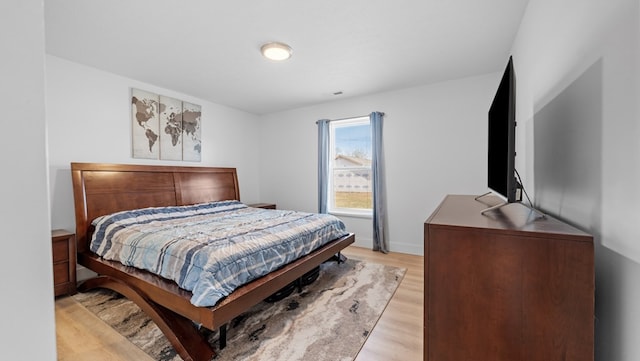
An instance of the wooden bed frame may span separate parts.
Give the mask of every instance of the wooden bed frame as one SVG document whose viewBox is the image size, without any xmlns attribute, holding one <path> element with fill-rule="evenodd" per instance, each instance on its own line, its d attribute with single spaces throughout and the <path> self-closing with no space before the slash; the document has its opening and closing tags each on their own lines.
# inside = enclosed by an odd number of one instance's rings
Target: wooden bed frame
<svg viewBox="0 0 640 361">
<path fill-rule="evenodd" d="M 178 287 L 175 283 L 145 271 L 102 259 L 88 250 L 92 230 L 91 221 L 99 216 L 119 211 L 156 206 L 182 205 L 221 200 L 240 200 L 236 168 L 190 167 L 104 164 L 92 163 L 71 163 L 75 210 L 78 263 L 97 273 L 97 277 L 88 280 L 79 286 L 80 291 L 100 287 L 114 290 L 136 303 L 159 327 L 184 360 L 205 361 L 215 356 L 215 351 L 194 325 L 199 324 L 210 330 L 220 329 L 222 343 L 225 337 L 227 322 L 282 288 L 298 279 L 354 242 L 355 236 L 351 234 L 332 241 L 311 253 L 261 278 L 244 285 L 212 307 L 196 307 L 190 303 L 191 293 Z"/>
</svg>

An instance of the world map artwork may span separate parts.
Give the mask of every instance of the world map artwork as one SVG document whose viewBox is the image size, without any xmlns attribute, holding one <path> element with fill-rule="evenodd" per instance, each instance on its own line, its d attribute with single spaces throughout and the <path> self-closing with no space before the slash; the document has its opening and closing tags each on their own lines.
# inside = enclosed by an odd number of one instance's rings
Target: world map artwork
<svg viewBox="0 0 640 361">
<path fill-rule="evenodd" d="M 133 128 L 132 140 L 133 158 L 172 160 L 201 161 L 201 106 L 165 96 L 136 89 L 132 89 L 132 122 Z"/>
</svg>

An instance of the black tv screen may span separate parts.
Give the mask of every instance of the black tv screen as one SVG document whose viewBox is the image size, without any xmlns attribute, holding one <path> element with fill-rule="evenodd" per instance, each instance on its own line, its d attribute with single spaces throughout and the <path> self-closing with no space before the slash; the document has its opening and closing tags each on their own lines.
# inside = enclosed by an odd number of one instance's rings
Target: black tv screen
<svg viewBox="0 0 640 361">
<path fill-rule="evenodd" d="M 515 176 L 515 129 L 516 125 L 515 116 L 515 74 L 512 57 L 510 57 L 491 106 L 488 113 L 488 188 L 502 197 L 509 203 L 515 202 L 517 184 Z"/>
</svg>

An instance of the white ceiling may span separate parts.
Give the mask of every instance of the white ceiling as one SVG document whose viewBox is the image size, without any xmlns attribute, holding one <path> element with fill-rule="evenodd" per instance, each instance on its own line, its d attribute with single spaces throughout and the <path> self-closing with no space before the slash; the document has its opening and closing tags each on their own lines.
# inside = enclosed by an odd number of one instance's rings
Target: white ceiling
<svg viewBox="0 0 640 361">
<path fill-rule="evenodd" d="M 498 71 L 503 69 L 528 0 L 199 0 L 45 0 L 46 50 L 49 54 L 168 89 L 257 114 L 263 114 L 357 96 Z M 259 49 L 262 44 L 271 41 L 285 42 L 293 48 L 293 58 L 277 64 L 262 58 Z M 332 95 L 340 90 L 343 95 Z"/>
</svg>

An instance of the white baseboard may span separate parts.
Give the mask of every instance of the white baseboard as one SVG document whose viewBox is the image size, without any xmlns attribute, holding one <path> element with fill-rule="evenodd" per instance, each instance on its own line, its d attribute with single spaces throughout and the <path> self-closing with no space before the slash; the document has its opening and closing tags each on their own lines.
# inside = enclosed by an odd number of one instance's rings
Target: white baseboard
<svg viewBox="0 0 640 361">
<path fill-rule="evenodd" d="M 423 246 L 414 244 L 396 242 L 390 241 L 390 251 L 392 252 L 403 253 L 422 256 L 424 255 L 424 250 Z M 372 248 L 373 243 L 372 239 L 362 239 L 357 237 L 357 234 L 355 239 L 354 245 L 359 247 L 366 248 Z"/>
</svg>

